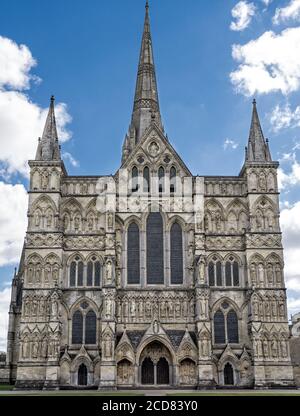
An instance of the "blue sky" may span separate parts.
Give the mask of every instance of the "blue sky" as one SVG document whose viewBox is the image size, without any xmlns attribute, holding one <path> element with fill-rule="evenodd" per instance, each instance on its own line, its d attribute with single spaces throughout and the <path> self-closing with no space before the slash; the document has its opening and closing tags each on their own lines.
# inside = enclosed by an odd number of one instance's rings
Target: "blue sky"
<svg viewBox="0 0 300 416">
<path fill-rule="evenodd" d="M 300 286 L 295 259 L 299 258 L 300 241 L 296 232 L 300 227 L 300 170 L 298 163 L 300 144 L 300 68 L 293 58 L 300 55 L 300 4 L 296 12 L 291 8 L 298 0 L 256 0 L 251 1 L 223 0 L 154 0 L 150 1 L 150 15 L 161 110 L 166 134 L 193 174 L 206 175 L 238 175 L 244 158 L 244 148 L 247 143 L 252 109 L 251 100 L 256 97 L 265 136 L 269 138 L 273 158 L 282 161 L 280 175 L 283 228 L 287 249 L 290 312 L 300 308 Z M 28 186 L 24 159 L 33 157 L 37 137 L 42 134 L 42 127 L 51 94 L 55 94 L 59 112 L 65 162 L 70 175 L 98 175 L 114 173 L 119 167 L 122 143 L 130 121 L 145 8 L 143 0 L 86 0 L 53 0 L 49 3 L 33 0 L 2 0 L 0 20 L 0 103 L 0 111 L 10 116 L 0 116 L 0 128 L 3 134 L 0 138 L 0 196 L 8 201 L 14 196 L 20 195 L 14 206 L 23 222 L 26 203 L 24 188 Z M 14 233 L 7 229 L 7 213 L 0 210 L 0 230 L 4 236 L 0 242 L 0 288 L 8 299 L 8 285 L 19 254 L 22 239 L 18 233 L 18 244 L 10 247 L 18 221 L 14 226 Z M 6 71 L 1 62 L 1 46 L 2 50 L 2 63 L 17 56 L 17 63 L 12 63 L 14 71 Z M 21 45 L 25 45 L 35 63 L 28 57 L 20 56 Z M 25 107 L 29 114 L 24 121 L 13 110 L 20 103 L 20 114 L 25 114 Z M 16 135 L 10 126 L 19 123 L 18 142 L 13 146 Z M 9 93 L 16 101 L 15 107 L 8 105 Z M 0 328 L 4 320 L 0 309 Z M 3 39 L 12 40 L 9 46 Z M 233 55 L 233 45 L 237 45 Z"/>
</svg>

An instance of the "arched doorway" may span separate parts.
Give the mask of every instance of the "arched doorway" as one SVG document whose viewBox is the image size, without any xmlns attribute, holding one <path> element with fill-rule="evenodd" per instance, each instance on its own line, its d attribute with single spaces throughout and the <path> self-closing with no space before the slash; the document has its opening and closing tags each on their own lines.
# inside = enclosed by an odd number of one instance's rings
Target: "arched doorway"
<svg viewBox="0 0 300 416">
<path fill-rule="evenodd" d="M 227 363 L 224 368 L 224 385 L 234 385 L 234 379 L 233 368 L 231 364 L 229 363 Z"/>
<path fill-rule="evenodd" d="M 141 371 L 142 373 L 141 378 L 142 380 L 142 384 L 147 385 L 153 385 L 154 383 L 154 365 L 151 359 L 152 358 L 146 357 L 143 362 Z"/>
<path fill-rule="evenodd" d="M 87 386 L 87 374 L 88 376 L 87 367 L 83 364 L 81 364 L 78 369 L 78 385 L 81 386 Z"/>
<path fill-rule="evenodd" d="M 157 384 L 161 385 L 165 385 L 169 384 L 169 365 L 167 360 L 163 357 L 161 357 L 158 362 L 157 365 Z"/>
<path fill-rule="evenodd" d="M 146 346 L 141 355 L 140 360 L 140 379 L 142 385 L 169 385 L 171 381 L 171 375 L 170 370 L 172 361 L 170 352 L 163 344 L 157 341 L 154 341 Z"/>
</svg>

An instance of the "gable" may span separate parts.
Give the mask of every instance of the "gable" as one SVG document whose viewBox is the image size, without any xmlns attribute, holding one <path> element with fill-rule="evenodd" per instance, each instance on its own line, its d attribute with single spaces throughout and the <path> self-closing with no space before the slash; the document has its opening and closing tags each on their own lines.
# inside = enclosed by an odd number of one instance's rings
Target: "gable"
<svg viewBox="0 0 300 416">
<path fill-rule="evenodd" d="M 142 167 L 147 166 L 150 168 L 157 168 L 161 166 L 169 170 L 172 166 L 176 167 L 180 176 L 192 176 L 190 171 L 162 132 L 153 122 L 150 127 L 146 131 L 141 139 L 134 148 L 133 150 L 124 163 L 122 164 L 120 169 L 126 169 L 131 170 L 132 166 Z"/>
</svg>

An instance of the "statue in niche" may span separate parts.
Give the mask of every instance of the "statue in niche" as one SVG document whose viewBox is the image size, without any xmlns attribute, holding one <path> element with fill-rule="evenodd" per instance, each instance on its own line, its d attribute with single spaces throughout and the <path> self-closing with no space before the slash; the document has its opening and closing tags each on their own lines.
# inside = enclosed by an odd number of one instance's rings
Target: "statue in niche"
<svg viewBox="0 0 300 416">
<path fill-rule="evenodd" d="M 263 227 L 263 220 L 262 213 L 259 211 L 257 211 L 256 216 L 256 226 L 257 230 L 261 230 Z"/>
<path fill-rule="evenodd" d="M 40 265 L 38 264 L 35 269 L 35 279 L 36 283 L 40 283 L 41 281 L 41 271 L 42 273 Z"/>
<path fill-rule="evenodd" d="M 273 298 L 272 303 L 272 307 L 271 305 L 272 313 L 273 318 L 277 318 L 277 305 L 275 300 Z"/>
<path fill-rule="evenodd" d="M 262 346 L 262 342 L 259 338 L 255 340 L 255 351 L 257 358 L 262 357 L 263 355 Z"/>
<path fill-rule="evenodd" d="M 203 334 L 203 336 L 201 336 L 201 355 L 205 357 L 208 356 L 209 356 L 209 340 L 207 334 Z"/>
<path fill-rule="evenodd" d="M 28 269 L 28 283 L 32 283 L 33 279 L 33 267 L 30 266 Z"/>
<path fill-rule="evenodd" d="M 41 218 L 40 213 L 40 212 L 38 209 L 35 213 L 34 217 L 35 219 L 35 223 L 34 221 L 35 227 L 40 227 Z"/>
<path fill-rule="evenodd" d="M 49 175 L 47 171 L 45 171 L 44 173 L 43 171 L 42 178 L 42 189 L 47 189 L 49 184 Z"/>
<path fill-rule="evenodd" d="M 92 231 L 94 228 L 94 220 L 93 216 L 89 216 L 88 221 L 88 227 L 89 231 Z"/>
<path fill-rule="evenodd" d="M 78 231 L 80 227 L 80 218 L 79 216 L 75 216 L 74 223 L 74 227 L 75 231 Z"/>
<path fill-rule="evenodd" d="M 279 264 L 276 264 L 275 268 L 276 280 L 277 284 L 280 285 L 281 285 L 282 281 L 282 275 L 281 268 Z"/>
<path fill-rule="evenodd" d="M 106 333 L 104 336 L 104 342 L 103 340 L 104 346 L 104 357 L 106 358 L 110 358 L 112 354 L 111 336 L 109 333 Z"/>
<path fill-rule="evenodd" d="M 263 356 L 266 358 L 268 358 L 269 354 L 269 344 L 267 339 L 265 337 L 262 342 L 263 352 Z"/>
<path fill-rule="evenodd" d="M 267 213 L 268 228 L 271 230 L 275 229 L 274 228 L 274 217 L 273 212 L 269 210 Z"/>
<path fill-rule="evenodd" d="M 166 302 L 163 300 L 160 305 L 160 315 L 161 317 L 165 317 L 166 315 Z"/>
<path fill-rule="evenodd" d="M 154 321 L 153 328 L 154 333 L 157 334 L 159 331 L 159 325 L 158 321 Z"/>
<path fill-rule="evenodd" d="M 113 215 L 114 214 L 110 213 L 108 215 L 108 219 L 107 221 L 109 230 L 110 229 L 114 228 L 113 227 Z"/>
<path fill-rule="evenodd" d="M 222 230 L 222 219 L 221 215 L 219 211 L 216 212 L 216 218 L 215 216 L 216 222 L 216 231 L 219 232 Z"/>
<path fill-rule="evenodd" d="M 196 230 L 201 232 L 203 229 L 203 223 L 202 216 L 202 212 L 200 211 L 201 212 L 197 212 L 196 217 Z"/>
<path fill-rule="evenodd" d="M 45 303 L 45 302 L 44 298 L 41 298 L 39 303 L 39 307 L 40 315 L 43 316 L 44 316 L 46 310 Z"/>
<path fill-rule="evenodd" d="M 261 172 L 260 174 L 259 181 L 259 186 L 260 190 L 264 192 L 265 190 L 266 192 L 266 179 L 264 173 Z"/>
<path fill-rule="evenodd" d="M 266 319 L 269 320 L 270 318 L 270 306 L 268 301 L 265 301 L 265 311 Z"/>
<path fill-rule="evenodd" d="M 284 302 L 280 302 L 279 305 L 279 314 L 282 318 L 283 317 L 285 316 L 285 312 L 284 308 L 285 310 L 284 306 Z"/>
<path fill-rule="evenodd" d="M 276 340 L 272 340 L 271 345 L 272 356 L 273 358 L 277 358 L 278 353 L 278 349 L 277 342 Z"/>
<path fill-rule="evenodd" d="M 273 268 L 271 264 L 268 264 L 267 269 L 267 280 L 270 286 L 274 285 L 273 284 Z"/>
<path fill-rule="evenodd" d="M 111 299 L 109 298 L 108 297 L 105 301 L 105 316 L 106 318 L 110 318 L 112 315 L 112 310 L 113 304 Z"/>
<path fill-rule="evenodd" d="M 255 191 L 256 189 L 257 181 L 257 177 L 255 173 L 251 172 L 250 176 L 249 177 L 249 185 L 250 191 Z"/>
<path fill-rule="evenodd" d="M 36 335 L 32 343 L 32 358 L 37 358 L 38 356 L 38 352 L 39 352 L 38 350 L 39 346 L 38 339 L 37 335 Z"/>
<path fill-rule="evenodd" d="M 52 225 L 53 221 L 53 215 L 51 211 L 52 210 L 48 210 L 46 217 L 46 224 L 49 229 Z"/>
<path fill-rule="evenodd" d="M 202 256 L 200 256 L 198 264 L 198 282 L 200 285 L 205 284 L 205 273 L 206 265 L 205 258 Z"/>
<path fill-rule="evenodd" d="M 53 170 L 51 174 L 51 189 L 56 189 L 57 185 L 57 180 L 58 174 L 56 170 Z"/>
<path fill-rule="evenodd" d="M 58 313 L 58 304 L 57 300 L 53 299 L 55 300 L 52 300 L 51 305 L 51 314 L 53 317 L 57 317 Z"/>
<path fill-rule="evenodd" d="M 256 265 L 252 263 L 250 267 L 250 276 L 251 284 L 254 286 L 256 286 L 257 282 Z"/>
<path fill-rule="evenodd" d="M 116 261 L 117 267 L 121 267 L 121 258 L 122 250 L 121 243 L 119 242 L 117 242 L 116 247 Z"/>
<path fill-rule="evenodd" d="M 59 269 L 57 265 L 54 265 L 53 269 L 53 273 L 52 278 L 53 276 L 53 282 L 56 283 L 58 282 L 59 274 Z"/>
<path fill-rule="evenodd" d="M 258 266 L 258 270 L 259 282 L 261 286 L 264 286 L 264 269 L 263 264 L 260 263 Z"/>
<path fill-rule="evenodd" d="M 46 358 L 47 357 L 48 343 L 47 337 L 46 336 L 42 339 L 41 348 L 41 354 L 42 358 Z"/>
<path fill-rule="evenodd" d="M 285 358 L 288 356 L 287 345 L 286 339 L 285 341 L 284 339 L 280 341 L 281 356 L 284 358 Z"/>
<path fill-rule="evenodd" d="M 108 284 L 112 284 L 113 278 L 113 267 L 112 262 L 109 258 L 106 263 L 106 283 Z"/>
<path fill-rule="evenodd" d="M 25 316 L 30 316 L 31 312 L 31 303 L 30 298 L 26 298 L 25 302 L 24 303 L 24 312 Z"/>
<path fill-rule="evenodd" d="M 268 176 L 268 190 L 271 191 L 275 191 L 275 184 L 274 175 L 270 172 Z"/>
<path fill-rule="evenodd" d="M 135 317 L 136 310 L 136 306 L 135 301 L 133 298 L 130 303 L 130 315 L 133 317 Z"/>
<path fill-rule="evenodd" d="M 44 275 L 45 279 L 45 283 L 49 283 L 51 279 L 51 268 L 50 264 L 47 263 L 45 268 Z"/>
<path fill-rule="evenodd" d="M 259 315 L 258 300 L 255 298 L 254 297 L 253 304 L 253 314 L 255 319 L 258 319 Z"/>
<path fill-rule="evenodd" d="M 25 336 L 22 343 L 22 356 L 25 360 L 26 359 L 30 357 L 30 344 L 28 340 L 27 336 Z"/>
<path fill-rule="evenodd" d="M 180 318 L 181 316 L 181 307 L 180 302 L 178 299 L 175 304 L 175 314 L 176 318 Z"/>
<path fill-rule="evenodd" d="M 32 301 L 32 315 L 35 316 L 37 315 L 38 307 L 38 302 L 36 298 L 34 297 Z"/>
<path fill-rule="evenodd" d="M 65 215 L 64 218 L 63 222 L 64 230 L 67 230 L 69 227 L 69 219 L 67 215 Z"/>
</svg>

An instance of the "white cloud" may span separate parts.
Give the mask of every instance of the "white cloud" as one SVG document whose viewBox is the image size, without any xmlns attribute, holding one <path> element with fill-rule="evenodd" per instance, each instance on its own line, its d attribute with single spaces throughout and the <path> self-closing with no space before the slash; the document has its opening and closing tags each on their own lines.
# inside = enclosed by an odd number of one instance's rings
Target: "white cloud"
<svg viewBox="0 0 300 416">
<path fill-rule="evenodd" d="M 297 160 L 296 158 L 296 154 L 294 153 L 290 153 L 292 154 L 285 154 L 283 157 L 282 162 L 288 162 L 289 164 L 289 170 L 288 172 L 284 171 L 282 167 L 281 166 L 278 170 L 278 186 L 280 191 L 285 190 L 288 188 L 295 186 L 300 184 L 300 165 Z"/>
<path fill-rule="evenodd" d="M 79 162 L 69 153 L 68 152 L 64 152 L 62 155 L 62 158 L 69 161 L 70 162 L 72 166 L 77 167 L 79 166 Z"/>
<path fill-rule="evenodd" d="M 29 88 L 30 80 L 37 78 L 32 76 L 30 74 L 30 69 L 36 65 L 36 61 L 33 57 L 30 51 L 26 45 L 17 45 L 13 40 L 0 36 L 0 89 L 4 87 L 9 87 L 20 90 Z"/>
<path fill-rule="evenodd" d="M 288 305 L 289 313 L 294 313 L 300 310 L 300 273 L 299 269 L 300 247 L 300 200 L 289 208 L 284 208 L 281 212 L 280 220 L 283 237 L 285 268 L 285 274 L 286 286 L 289 291 L 292 291 L 293 295 L 288 296 Z"/>
<path fill-rule="evenodd" d="M 0 91 L 0 160 L 9 174 L 18 172 L 27 177 L 29 171 L 27 161 L 34 158 L 38 141 L 38 137 L 42 135 L 43 130 L 48 110 L 42 108 L 38 105 L 30 101 L 27 95 L 16 91 Z M 71 135 L 66 128 L 66 124 L 70 122 L 71 118 L 69 115 L 65 104 L 61 103 L 57 105 L 55 110 L 60 141 L 65 141 L 70 139 Z"/>
<path fill-rule="evenodd" d="M 4 288 L 4 289 L 0 291 L 0 351 L 2 351 L 6 352 L 7 339 L 8 323 L 8 315 L 10 300 L 11 293 L 11 289 L 9 288 Z"/>
<path fill-rule="evenodd" d="M 300 61 L 298 57 L 300 56 L 300 27 L 286 29 L 278 35 L 271 31 L 266 32 L 258 38 L 249 42 L 244 45 L 235 44 L 232 48 L 232 55 L 234 60 L 240 63 L 237 69 L 230 74 L 230 78 L 232 83 L 238 92 L 248 96 L 256 94 L 264 94 L 272 92 L 279 91 L 286 95 L 299 89 L 300 85 Z"/>
<path fill-rule="evenodd" d="M 0 266 L 14 263 L 19 261 L 25 235 L 27 223 L 27 214 L 28 198 L 26 190 L 22 184 L 12 185 L 0 182 L 0 202 L 1 200 L 0 209 Z"/>
<path fill-rule="evenodd" d="M 289 4 L 285 7 L 280 8 L 276 8 L 275 14 L 273 18 L 273 23 L 279 25 L 277 24 L 291 20 L 295 20 L 300 21 L 300 0 L 291 0 Z"/>
<path fill-rule="evenodd" d="M 262 1 L 267 8 L 271 3 L 273 0 L 262 0 Z"/>
<path fill-rule="evenodd" d="M 269 116 L 270 121 L 273 131 L 276 132 L 286 128 L 291 128 L 300 127 L 300 106 L 298 106 L 292 111 L 290 104 L 288 103 L 281 107 L 277 104 L 272 111 Z"/>
<path fill-rule="evenodd" d="M 13 41 L 6 38 L 0 37 L 0 144 L 0 162 L 1 174 L 5 176 L 14 173 L 20 173 L 26 177 L 28 174 L 28 167 L 27 163 L 28 159 L 34 158 L 37 146 L 37 140 L 42 134 L 48 110 L 31 101 L 29 97 L 21 90 L 30 88 L 30 81 L 34 78 L 30 72 L 36 62 L 27 46 L 23 45 L 18 45 Z M 71 134 L 66 127 L 71 120 L 66 104 L 60 103 L 55 107 L 59 139 L 63 142 L 70 139 Z"/>
<path fill-rule="evenodd" d="M 223 146 L 224 150 L 228 150 L 226 149 L 230 148 L 234 150 L 238 147 L 238 143 L 232 140 L 228 139 L 227 138 L 224 142 Z"/>
<path fill-rule="evenodd" d="M 242 0 L 235 5 L 231 12 L 232 16 L 235 20 L 236 21 L 231 22 L 230 29 L 234 31 L 242 31 L 248 27 L 251 22 L 252 19 L 255 14 L 256 8 L 253 3 L 249 3 L 246 1 Z"/>
</svg>

